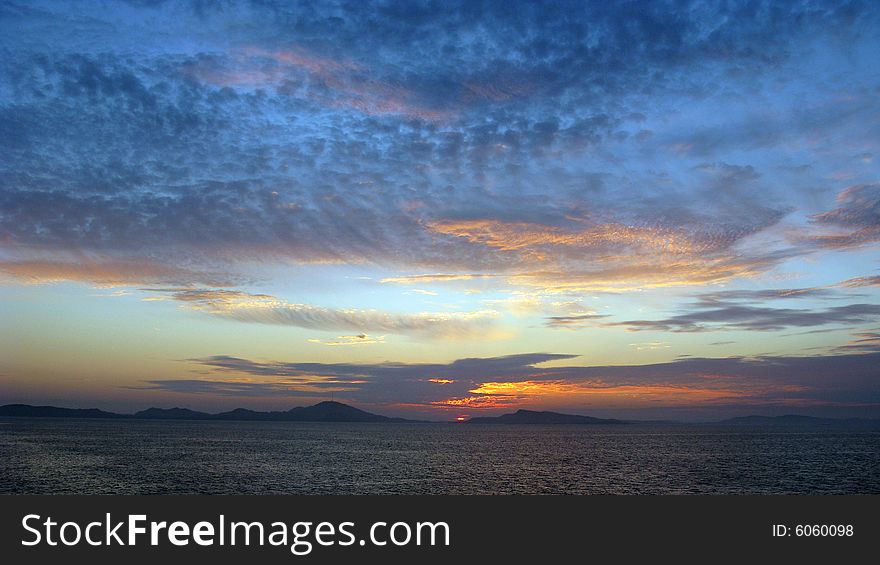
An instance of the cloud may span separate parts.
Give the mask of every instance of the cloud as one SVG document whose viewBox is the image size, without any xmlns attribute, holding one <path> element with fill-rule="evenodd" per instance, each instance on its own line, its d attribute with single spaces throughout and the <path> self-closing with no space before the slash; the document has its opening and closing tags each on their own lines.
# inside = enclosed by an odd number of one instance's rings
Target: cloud
<svg viewBox="0 0 880 565">
<path fill-rule="evenodd" d="M 554 226 L 545 226 L 521 222 L 505 223 L 492 220 L 471 220 L 452 222 L 446 221 L 429 223 L 427 227 L 431 231 L 464 239 L 503 251 L 514 251 L 523 255 L 525 259 L 543 260 L 542 249 L 555 247 L 576 249 L 580 252 L 591 249 L 629 248 L 646 253 L 666 253 L 674 255 L 687 255 L 695 253 L 706 253 L 730 244 L 725 239 L 733 234 L 719 234 L 705 237 L 689 236 L 681 231 L 670 228 L 645 227 L 607 224 L 591 226 L 587 229 L 567 230 Z"/>
<path fill-rule="evenodd" d="M 836 324 L 852 325 L 872 322 L 880 317 L 880 305 L 870 304 L 852 304 L 816 310 L 760 307 L 734 304 L 719 304 L 718 307 L 697 306 L 695 311 L 656 320 L 630 320 L 605 324 L 609 326 L 620 326 L 632 331 L 650 331 L 695 332 L 727 330 L 772 331 L 795 327 L 809 327 Z"/>
<path fill-rule="evenodd" d="M 838 284 L 838 286 L 853 288 L 876 286 L 880 286 L 880 276 L 864 276 L 862 277 L 857 277 L 846 280 Z"/>
<path fill-rule="evenodd" d="M 591 324 L 594 320 L 608 318 L 608 315 L 588 314 L 576 314 L 578 315 L 558 316 L 550 316 L 545 318 L 545 326 L 552 328 L 567 328 L 571 329 L 580 328 Z"/>
<path fill-rule="evenodd" d="M 837 197 L 837 207 L 830 211 L 814 216 L 813 221 L 819 226 L 836 229 L 838 233 L 815 235 L 811 237 L 811 241 L 822 248 L 843 249 L 859 247 L 880 241 L 880 183 L 871 183 L 851 186 L 841 191 Z"/>
<path fill-rule="evenodd" d="M 599 261 L 594 269 L 562 268 L 550 269 L 511 275 L 508 280 L 511 284 L 539 289 L 544 292 L 555 293 L 614 292 L 682 286 L 703 286 L 725 283 L 735 279 L 755 277 L 766 272 L 791 256 L 788 252 L 747 256 L 730 255 L 715 257 L 684 257 L 667 259 L 661 256 L 630 259 L 611 258 L 607 261 Z"/>
<path fill-rule="evenodd" d="M 669 348 L 671 345 L 665 342 L 653 341 L 654 342 L 630 343 L 629 346 L 634 347 L 637 351 L 648 350 L 655 350 Z"/>
<path fill-rule="evenodd" d="M 304 304 L 291 303 L 271 295 L 249 293 L 236 290 L 176 288 L 144 288 L 146 292 L 157 293 L 147 300 L 172 300 L 182 302 L 190 309 L 220 318 L 240 322 L 297 327 L 329 331 L 342 329 L 363 332 L 383 332 L 432 338 L 457 339 L 479 335 L 484 338 L 490 338 L 492 327 L 498 316 L 497 312 L 489 310 L 470 312 L 427 312 L 415 314 L 394 314 L 375 310 L 328 308 Z"/>
<path fill-rule="evenodd" d="M 146 381 L 146 386 L 134 387 L 139 390 L 160 390 L 171 392 L 189 394 L 206 394 L 237 397 L 261 397 L 277 395 L 303 397 L 323 397 L 335 393 L 356 392 L 356 386 L 361 382 L 330 379 L 309 378 L 300 380 L 289 380 L 271 383 L 263 382 L 246 382 L 230 380 L 188 379 Z"/>
<path fill-rule="evenodd" d="M 413 289 L 406 292 L 413 294 L 417 294 L 427 296 L 437 296 L 438 294 L 437 292 L 433 291 L 426 290 L 420 289 Z"/>
<path fill-rule="evenodd" d="M 255 90 L 270 87 L 285 95 L 303 97 L 328 107 L 353 109 L 368 115 L 394 115 L 431 122 L 449 119 L 449 111 L 422 102 L 420 94 L 398 84 L 381 79 L 358 63 L 343 59 L 338 60 L 313 53 L 299 46 L 282 50 L 269 50 L 256 47 L 249 47 L 240 50 L 224 64 L 218 65 L 216 61 L 199 61 L 189 64 L 185 70 L 187 75 L 211 85 Z"/>
<path fill-rule="evenodd" d="M 231 286 L 241 281 L 240 277 L 225 273 L 194 270 L 148 259 L 123 259 L 78 257 L 75 261 L 67 259 L 29 260 L 0 260 L 0 281 L 17 282 L 28 284 L 48 284 L 66 281 L 85 282 L 99 286 L 124 286 L 158 284 L 184 284 L 199 283 L 217 287 Z"/>
<path fill-rule="evenodd" d="M 492 249 L 521 272 L 510 278 L 533 283 L 558 277 L 582 287 L 622 286 L 627 287 L 686 284 L 697 282 L 719 282 L 735 276 L 748 276 L 750 270 L 759 270 L 775 263 L 770 257 L 747 259 L 738 258 L 731 248 L 749 231 L 716 229 L 702 232 L 673 228 L 615 224 L 598 224 L 582 220 L 569 228 L 520 222 L 508 223 L 491 220 L 460 222 L 437 222 L 428 224 L 429 230 Z"/>
<path fill-rule="evenodd" d="M 480 220 L 475 221 L 429 224 L 430 230 L 447 237 L 450 244 L 459 245 L 461 241 L 467 242 L 470 253 L 488 253 L 499 272 L 492 274 L 425 274 L 384 278 L 381 282 L 403 284 L 460 282 L 482 279 L 501 281 L 513 286 L 537 288 L 544 292 L 567 293 L 630 290 L 688 285 L 705 285 L 723 283 L 738 278 L 754 277 L 803 252 L 795 248 L 770 251 L 744 253 L 736 247 L 740 240 L 749 235 L 749 231 L 725 232 L 717 228 L 703 233 L 689 233 L 681 229 L 602 224 L 584 228 L 585 221 L 581 220 L 568 227 Z"/>
<path fill-rule="evenodd" d="M 722 304 L 728 302 L 738 301 L 747 302 L 760 302 L 772 300 L 837 297 L 838 295 L 833 289 L 823 288 L 785 288 L 781 289 L 741 290 L 734 290 L 710 292 L 704 292 L 697 295 L 698 301 L 704 305 Z"/>
<path fill-rule="evenodd" d="M 350 335 L 338 336 L 332 340 L 308 339 L 307 342 L 331 346 L 362 345 L 368 345 L 386 342 L 385 341 L 385 336 L 372 337 L 365 334 L 359 334 L 357 335 Z"/>
<path fill-rule="evenodd" d="M 408 380 L 412 379 L 439 378 L 457 380 L 465 378 L 473 378 L 479 375 L 494 377 L 528 374 L 533 370 L 533 366 L 538 364 L 575 358 L 576 355 L 541 353 L 530 353 L 488 358 L 470 358 L 460 359 L 446 364 L 390 362 L 375 364 L 337 363 L 332 364 L 320 363 L 302 363 L 260 362 L 228 356 L 216 356 L 191 360 L 197 363 L 223 373 L 237 373 L 258 376 L 307 376 L 315 374 L 348 378 L 363 378 L 370 377 Z"/>
<path fill-rule="evenodd" d="M 861 352 L 870 353 L 880 353 L 880 330 L 876 329 L 872 331 L 857 332 L 852 335 L 852 339 L 846 343 L 834 348 L 834 353 L 857 353 Z"/>
<path fill-rule="evenodd" d="M 830 300 L 850 300 L 864 296 L 840 291 L 836 287 L 853 287 L 845 282 L 825 287 L 769 289 L 751 290 L 729 290 L 699 293 L 694 297 L 695 301 L 682 307 L 683 313 L 660 319 L 648 320 L 629 320 L 617 322 L 607 322 L 602 325 L 613 327 L 623 327 L 631 331 L 667 331 L 679 333 L 729 330 L 772 331 L 795 327 L 810 327 L 830 325 L 854 325 L 872 322 L 880 316 L 880 306 L 868 303 L 855 303 L 825 308 L 780 308 L 765 305 L 761 303 L 779 301 L 800 301 L 813 299 Z M 831 331 L 827 329 L 818 329 L 811 332 Z"/>
<path fill-rule="evenodd" d="M 427 408 L 505 409 L 514 406 L 561 405 L 588 408 L 669 406 L 688 407 L 774 406 L 807 408 L 821 406 L 880 406 L 877 390 L 877 370 L 880 353 L 870 352 L 856 355 L 694 358 L 644 365 L 590 366 L 558 366 L 559 362 L 575 357 L 571 355 L 534 353 L 501 357 L 461 359 L 444 364 L 386 362 L 374 364 L 269 362 L 222 356 L 191 360 L 205 373 L 202 379 L 153 380 L 148 383 L 149 388 L 182 392 L 227 394 L 240 388 L 248 394 L 271 396 L 291 394 L 292 387 L 317 393 L 330 388 L 347 388 L 340 397 L 366 403 Z M 537 366 L 553 361 L 554 367 Z"/>
<path fill-rule="evenodd" d="M 264 263 L 344 263 L 374 266 L 399 283 L 410 273 L 505 275 L 496 282 L 580 288 L 699 285 L 752 276 L 775 268 L 785 253 L 778 245 L 744 249 L 744 244 L 766 235 L 802 203 L 784 190 L 768 154 L 792 155 L 775 134 L 758 131 L 768 121 L 753 108 L 779 103 L 764 79 L 787 81 L 816 99 L 809 119 L 855 144 L 878 109 L 856 47 L 873 54 L 877 9 L 830 1 L 816 7 L 770 6 L 757 18 L 747 2 L 688 11 L 611 5 L 577 14 L 565 6 L 531 6 L 513 13 L 501 3 L 393 7 L 269 5 L 142 4 L 99 10 L 85 3 L 2 8 L 0 45 L 8 55 L 0 67 L 0 141 L 0 251 L 13 247 L 45 254 L 86 252 L 132 262 L 145 258 L 165 266 L 243 274 Z M 819 245 L 838 248 L 874 241 L 870 217 L 837 211 L 815 217 L 816 224 L 845 230 Z M 809 78 L 794 53 L 825 52 L 856 101 L 838 104 L 838 92 Z M 698 162 L 686 156 L 668 164 L 668 144 L 701 142 L 679 138 L 707 119 L 698 112 L 708 104 L 712 121 Z M 874 200 L 870 182 L 840 203 L 846 209 Z M 808 159 L 836 161 L 808 146 Z M 850 154 L 875 153 L 867 142 Z M 811 175 L 794 184 L 816 184 Z M 737 128 L 743 118 L 756 127 Z M 747 140 L 761 138 L 759 151 Z M 717 139 L 731 130 L 739 137 Z"/>
</svg>

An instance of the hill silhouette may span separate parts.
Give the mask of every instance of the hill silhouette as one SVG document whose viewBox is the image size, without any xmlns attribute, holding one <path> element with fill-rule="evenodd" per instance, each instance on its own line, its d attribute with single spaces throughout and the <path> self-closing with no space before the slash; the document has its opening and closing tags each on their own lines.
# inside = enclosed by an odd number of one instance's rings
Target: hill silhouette
<svg viewBox="0 0 880 565">
<path fill-rule="evenodd" d="M 326 401 L 310 406 L 293 408 L 287 411 L 277 411 L 261 412 L 241 408 L 216 414 L 195 411 L 183 408 L 173 408 L 169 409 L 151 408 L 132 414 L 118 414 L 95 409 L 73 409 L 48 406 L 34 406 L 19 404 L 0 406 L 0 417 L 38 417 L 79 418 L 121 418 L 151 420 L 211 420 L 327 422 L 411 422 L 415 421 L 378 415 L 342 403 L 331 401 Z"/>
<path fill-rule="evenodd" d="M 12 404 L 8 405 L 0 406 L 0 416 L 13 417 L 43 417 L 66 418 L 121 418 L 126 416 L 96 409 L 78 409 L 62 408 L 51 406 L 35 406 L 20 404 Z"/>
</svg>

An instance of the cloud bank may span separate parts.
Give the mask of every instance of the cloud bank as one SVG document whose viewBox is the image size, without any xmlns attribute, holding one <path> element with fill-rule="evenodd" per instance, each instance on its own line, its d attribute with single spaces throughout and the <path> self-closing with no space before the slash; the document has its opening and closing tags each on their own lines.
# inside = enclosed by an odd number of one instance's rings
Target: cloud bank
<svg viewBox="0 0 880 565">
<path fill-rule="evenodd" d="M 301 363 L 256 361 L 222 355 L 192 360 L 204 373 L 200 379 L 161 379 L 145 383 L 147 388 L 186 393 L 239 394 L 262 396 L 328 395 L 331 389 L 341 394 L 337 397 L 368 404 L 384 404 L 413 408 L 485 409 L 502 410 L 517 406 L 544 404 L 604 409 L 623 406 L 648 408 L 661 406 L 693 409 L 743 407 L 749 409 L 772 407 L 795 409 L 860 407 L 875 411 L 880 405 L 877 385 L 880 354 L 873 350 L 867 353 L 824 356 L 778 356 L 681 359 L 666 363 L 608 366 L 558 366 L 559 362 L 574 359 L 574 355 L 535 353 L 488 358 L 466 358 L 447 363 Z M 861 343 L 876 342 L 876 334 L 860 336 Z M 552 361 L 554 366 L 540 366 Z"/>
</svg>

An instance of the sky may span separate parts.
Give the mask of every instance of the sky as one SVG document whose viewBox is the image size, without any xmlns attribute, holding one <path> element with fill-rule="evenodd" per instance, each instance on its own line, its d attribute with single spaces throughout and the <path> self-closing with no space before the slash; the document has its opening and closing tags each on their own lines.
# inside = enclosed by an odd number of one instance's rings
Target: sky
<svg viewBox="0 0 880 565">
<path fill-rule="evenodd" d="M 129 411 L 159 407 L 284 409 L 333 399 L 386 415 L 445 420 L 531 409 L 626 418 L 705 420 L 750 414 L 879 417 L 880 397 L 880 5 L 871 1 L 733 2 L 161 2 L 29 2 L 0 2 L 0 401 Z"/>
</svg>

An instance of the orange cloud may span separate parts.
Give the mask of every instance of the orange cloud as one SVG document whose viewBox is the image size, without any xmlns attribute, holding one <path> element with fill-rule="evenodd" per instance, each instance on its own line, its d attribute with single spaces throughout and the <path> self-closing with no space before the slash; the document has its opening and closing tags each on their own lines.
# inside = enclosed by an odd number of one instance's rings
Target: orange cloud
<svg viewBox="0 0 880 565">
<path fill-rule="evenodd" d="M 427 228 L 433 232 L 465 238 L 469 241 L 502 250 L 521 250 L 540 258 L 544 257 L 533 248 L 544 246 L 558 246 L 588 248 L 595 247 L 605 249 L 610 245 L 621 246 L 655 252 L 686 254 L 705 251 L 712 245 L 697 242 L 680 231 L 667 228 L 632 226 L 620 224 L 601 224 L 577 231 L 570 231 L 557 227 L 521 222 L 508 223 L 491 220 L 470 220 L 466 221 L 439 221 L 426 223 Z"/>
<path fill-rule="evenodd" d="M 88 283 L 102 287 L 161 284 L 188 284 L 196 282 L 216 287 L 229 286 L 233 284 L 229 277 L 219 273 L 201 273 L 184 268 L 166 265 L 146 260 L 126 260 L 81 258 L 75 261 L 65 260 L 34 260 L 4 261 L 0 262 L 0 283 L 5 278 L 7 282 L 30 284 L 48 284 L 68 281 Z"/>
<path fill-rule="evenodd" d="M 522 405 L 522 400 L 517 398 L 497 396 L 470 396 L 472 397 L 455 398 L 439 401 L 429 402 L 433 406 L 451 408 L 459 408 L 464 407 L 478 409 L 489 409 L 511 407 Z"/>
<path fill-rule="evenodd" d="M 593 270 L 545 270 L 509 275 L 508 280 L 513 284 L 538 288 L 547 293 L 610 292 L 692 285 L 699 286 L 725 283 L 733 279 L 754 277 L 763 273 L 776 262 L 776 258 L 755 258 L 728 256 L 714 258 L 697 256 L 666 260 L 659 256 L 652 258 L 619 258 L 609 265 L 599 265 Z"/>
<path fill-rule="evenodd" d="M 520 406 L 553 405 L 567 405 L 576 404 L 586 407 L 638 406 L 667 407 L 672 406 L 701 405 L 734 401 L 739 402 L 748 401 L 770 393 L 798 393 L 809 389 L 801 386 L 785 385 L 774 387 L 734 388 L 657 384 L 629 385 L 607 385 L 599 381 L 574 383 L 563 381 L 539 381 L 530 380 L 519 382 L 485 382 L 468 391 L 472 396 L 447 399 L 430 403 L 436 406 L 488 409 Z"/>
<path fill-rule="evenodd" d="M 745 257 L 730 249 L 740 235 L 725 233 L 692 234 L 680 229 L 610 223 L 592 225 L 582 229 L 570 229 L 524 222 L 504 222 L 493 220 L 444 221 L 429 221 L 424 226 L 432 233 L 453 237 L 507 254 L 512 272 L 505 275 L 510 284 L 541 288 L 548 292 L 616 291 L 669 286 L 715 284 L 762 273 L 781 259 L 771 256 Z M 453 281 L 476 275 L 420 275 L 419 278 L 405 277 L 389 278 L 382 282 Z"/>
<path fill-rule="evenodd" d="M 676 385 L 619 385 L 609 386 L 594 382 L 586 383 L 573 383 L 562 381 L 525 381 L 521 382 L 485 382 L 468 392 L 484 395 L 518 396 L 522 397 L 562 395 L 569 397 L 577 395 L 624 396 L 631 398 L 661 396 L 666 399 L 680 400 L 684 399 L 705 401 L 723 398 L 749 396 L 748 392 L 737 390 L 711 389 Z"/>
<path fill-rule="evenodd" d="M 660 256 L 624 256 L 597 258 L 593 262 L 595 266 L 589 269 L 584 265 L 567 268 L 561 264 L 551 264 L 545 269 L 539 262 L 535 268 L 506 274 L 426 274 L 383 278 L 380 282 L 396 284 L 452 283 L 477 279 L 500 279 L 513 286 L 527 287 L 536 292 L 551 294 L 593 292 L 617 292 L 642 289 L 694 285 L 700 286 L 725 283 L 737 278 L 747 278 L 761 275 L 778 261 L 773 257 L 742 257 L 731 255 L 714 257 L 697 255 L 664 259 Z M 550 263 L 551 254 L 545 254 L 546 263 Z"/>
</svg>

